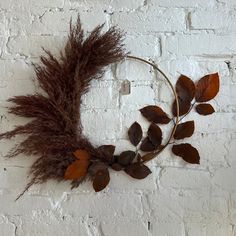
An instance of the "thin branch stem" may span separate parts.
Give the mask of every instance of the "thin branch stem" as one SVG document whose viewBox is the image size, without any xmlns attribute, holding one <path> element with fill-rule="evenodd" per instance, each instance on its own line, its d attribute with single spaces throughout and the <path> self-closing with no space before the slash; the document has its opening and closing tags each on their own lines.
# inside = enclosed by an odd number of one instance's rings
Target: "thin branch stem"
<svg viewBox="0 0 236 236">
<path fill-rule="evenodd" d="M 167 141 L 160 150 L 152 152 L 156 155 L 146 161 L 142 161 L 142 163 L 145 163 L 157 157 L 170 143 L 173 137 L 176 130 L 177 126 L 179 122 L 179 104 L 177 94 L 174 87 L 171 82 L 170 80 L 164 72 L 160 69 L 158 67 L 155 63 L 150 62 L 142 58 L 141 58 L 134 56 L 128 55 L 127 58 L 130 59 L 134 59 L 145 63 L 151 65 L 153 69 L 157 71 L 165 78 L 169 85 L 172 91 L 176 101 L 176 106 L 177 114 L 175 119 L 175 123 L 172 129 L 168 139 Z"/>
<path fill-rule="evenodd" d="M 180 122 L 191 112 L 193 108 L 196 103 L 196 101 L 192 104 L 191 105 L 191 106 L 189 110 L 185 115 L 180 118 L 179 122 Z"/>
</svg>

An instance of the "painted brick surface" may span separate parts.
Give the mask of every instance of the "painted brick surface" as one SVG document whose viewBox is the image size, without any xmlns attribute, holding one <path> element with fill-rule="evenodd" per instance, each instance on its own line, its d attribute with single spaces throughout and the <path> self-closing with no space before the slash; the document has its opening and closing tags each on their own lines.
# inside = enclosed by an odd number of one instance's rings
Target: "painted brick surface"
<svg viewBox="0 0 236 236">
<path fill-rule="evenodd" d="M 69 182 L 57 183 L 52 181 L 40 186 L 33 186 L 18 202 L 14 202 L 15 197 L 21 192 L 27 182 L 27 175 L 34 158 L 22 156 L 9 160 L 3 157 L 21 139 L 17 138 L 8 142 L 4 140 L 0 142 L 0 236 L 49 236 L 53 235 L 110 236 L 236 236 L 236 76 L 236 0 L 132 0 L 128 1 L 102 0 L 0 0 L 0 131 L 5 131 L 28 120 L 7 114 L 5 107 L 9 105 L 6 101 L 9 97 L 38 91 L 37 85 L 33 79 L 34 75 L 32 64 L 39 61 L 39 56 L 43 53 L 42 46 L 58 55 L 60 49 L 65 43 L 70 17 L 74 20 L 79 12 L 86 32 L 90 31 L 98 24 L 105 23 L 105 30 L 116 24 L 127 33 L 125 43 L 132 54 L 156 61 L 160 67 L 169 74 L 174 84 L 180 73 L 189 76 L 195 81 L 207 73 L 219 72 L 221 79 L 221 90 L 217 98 L 211 101 L 216 110 L 215 114 L 206 118 L 193 113 L 187 119 L 196 119 L 196 132 L 189 142 L 198 148 L 201 156 L 201 165 L 195 166 L 186 164 L 168 150 L 164 151 L 160 157 L 149 164 L 153 174 L 141 181 L 137 181 L 124 174 L 111 171 L 111 183 L 105 191 L 95 194 L 90 183 L 83 183 L 78 189 L 70 190 Z M 138 62 L 127 60 L 125 62 L 109 67 L 103 79 L 92 83 L 91 91 L 84 96 L 82 107 L 83 112 L 82 119 L 85 133 L 94 144 L 115 144 L 117 153 L 127 149 L 134 150 L 127 139 L 127 129 L 136 120 L 147 130 L 148 124 L 138 111 L 143 106 L 149 104 L 160 104 L 166 111 L 170 111 L 171 95 L 165 82 L 160 77 L 157 82 L 151 68 Z M 121 90 L 122 83 L 127 80 L 131 83 L 131 93 L 123 96 Z M 163 131 L 166 137 L 170 127 L 166 126 Z"/>
</svg>

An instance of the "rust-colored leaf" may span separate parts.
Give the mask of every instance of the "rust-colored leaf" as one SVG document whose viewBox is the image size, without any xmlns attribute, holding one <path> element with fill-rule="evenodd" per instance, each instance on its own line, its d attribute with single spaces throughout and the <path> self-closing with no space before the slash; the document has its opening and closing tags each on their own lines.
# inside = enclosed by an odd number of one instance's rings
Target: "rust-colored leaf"
<svg viewBox="0 0 236 236">
<path fill-rule="evenodd" d="M 151 142 L 155 147 L 156 149 L 162 142 L 162 131 L 159 126 L 155 125 L 157 124 L 152 123 L 149 127 L 148 132 L 148 137 Z"/>
<path fill-rule="evenodd" d="M 145 118 L 151 122 L 163 124 L 165 124 L 169 123 L 171 119 L 168 116 L 160 107 L 152 105 L 148 106 L 147 106 L 141 109 L 140 111 Z"/>
<path fill-rule="evenodd" d="M 178 80 L 176 84 L 176 92 L 178 97 L 179 107 L 179 116 L 182 116 L 186 114 L 189 110 L 191 106 L 191 102 L 193 99 L 195 95 L 195 86 L 193 81 L 189 78 L 187 76 L 181 75 Z M 172 114 L 177 117 L 177 113 L 176 100 L 175 100 L 172 106 Z"/>
<path fill-rule="evenodd" d="M 96 173 L 93 181 L 93 187 L 96 192 L 98 192 L 102 190 L 108 185 L 110 181 L 110 177 L 108 169 L 106 168 L 107 169 L 100 170 Z"/>
<path fill-rule="evenodd" d="M 78 149 L 73 153 L 76 158 L 80 160 L 86 160 L 90 159 L 91 156 L 89 152 L 83 149 Z"/>
<path fill-rule="evenodd" d="M 123 169 L 122 165 L 119 164 L 119 163 L 116 163 L 112 164 L 111 168 L 115 170 L 116 171 L 121 171 Z"/>
<path fill-rule="evenodd" d="M 178 140 L 181 139 L 183 139 L 187 137 L 191 137 L 193 135 L 195 127 L 194 122 L 195 121 L 189 121 L 179 124 L 178 125 L 174 135 L 174 138 Z"/>
<path fill-rule="evenodd" d="M 140 145 L 140 150 L 141 150 L 145 152 L 154 151 L 156 148 L 152 143 L 148 137 L 146 137 L 142 142 L 141 147 Z"/>
<path fill-rule="evenodd" d="M 87 173 L 88 168 L 89 164 L 89 160 L 77 160 L 67 167 L 67 168 L 64 175 L 64 178 L 70 180 L 75 180 L 80 179 L 80 178 L 85 176 Z"/>
<path fill-rule="evenodd" d="M 129 165 L 134 159 L 136 155 L 136 153 L 132 151 L 125 151 L 123 152 L 122 152 L 118 158 L 118 162 L 120 165 L 125 166 Z"/>
<path fill-rule="evenodd" d="M 214 98 L 217 94 L 219 90 L 220 83 L 219 81 L 219 77 L 218 73 L 214 73 L 216 74 L 210 74 L 205 76 L 199 80 L 196 86 L 196 91 L 195 98 L 197 102 L 206 102 Z"/>
<path fill-rule="evenodd" d="M 182 101 L 187 102 L 191 102 L 193 99 L 195 95 L 195 85 L 193 81 L 189 78 L 187 76 L 181 75 L 177 81 L 176 86 L 176 91 L 178 96 Z"/>
<path fill-rule="evenodd" d="M 213 109 L 212 105 L 208 104 L 198 104 L 195 108 L 198 114 L 203 115 L 209 115 L 215 112 L 214 107 Z"/>
<path fill-rule="evenodd" d="M 128 131 L 128 135 L 131 143 L 135 146 L 137 146 L 140 141 L 141 141 L 142 137 L 142 129 L 138 122 L 134 122 L 131 126 Z"/>
<path fill-rule="evenodd" d="M 139 163 L 134 163 L 130 165 L 131 166 L 126 167 L 125 172 L 132 177 L 138 179 L 143 179 L 147 177 L 151 172 L 151 171 L 148 167 L 143 164 Z"/>
<path fill-rule="evenodd" d="M 191 106 L 191 102 L 187 101 L 183 101 L 182 99 L 178 98 L 179 104 L 179 116 L 182 116 L 186 114 L 189 110 Z M 172 107 L 172 114 L 175 116 L 177 116 L 177 112 L 176 101 L 174 101 Z"/>
<path fill-rule="evenodd" d="M 200 157 L 198 152 L 196 148 L 195 148 L 191 145 L 187 143 L 183 143 L 185 144 L 173 145 L 172 150 L 172 152 L 176 155 L 181 157 L 187 162 L 193 164 L 199 164 L 200 162 Z"/>
</svg>

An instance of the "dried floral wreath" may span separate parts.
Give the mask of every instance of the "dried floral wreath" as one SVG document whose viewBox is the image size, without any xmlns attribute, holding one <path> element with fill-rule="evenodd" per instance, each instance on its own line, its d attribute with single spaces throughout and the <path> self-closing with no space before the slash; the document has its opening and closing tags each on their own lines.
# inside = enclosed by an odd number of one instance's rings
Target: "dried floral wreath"
<svg viewBox="0 0 236 236">
<path fill-rule="evenodd" d="M 219 90 L 219 77 L 217 73 L 204 76 L 196 84 L 188 77 L 181 75 L 176 84 L 175 89 L 165 74 L 154 64 L 141 58 L 130 56 L 123 51 L 123 35 L 118 29 L 114 27 L 101 34 L 102 26 L 96 27 L 85 40 L 79 17 L 75 26 L 70 23 L 70 31 L 67 43 L 58 61 L 49 51 L 45 51 L 47 56 L 41 56 L 42 65 L 34 65 L 37 79 L 40 87 L 44 92 L 31 95 L 16 96 L 8 100 L 15 104 L 9 108 L 9 112 L 18 116 L 34 118 L 25 125 L 18 126 L 13 130 L 0 135 L 0 139 L 9 139 L 17 135 L 25 135 L 26 139 L 14 148 L 6 157 L 12 157 L 22 154 L 39 156 L 32 166 L 30 173 L 33 177 L 21 195 L 17 199 L 34 184 L 43 183 L 50 179 L 54 179 L 59 181 L 70 180 L 72 188 L 77 187 L 84 179 L 90 179 L 93 183 L 93 187 L 96 192 L 103 190 L 110 182 L 109 167 L 117 171 L 122 170 L 133 178 L 142 179 L 148 176 L 151 172 L 145 163 L 157 157 L 168 145 L 173 144 L 173 140 L 179 140 L 192 136 L 195 128 L 194 121 L 182 122 L 183 118 L 195 107 L 197 114 L 208 115 L 214 113 L 214 108 L 207 102 L 215 97 Z M 136 147 L 136 151 L 128 150 L 123 152 L 119 155 L 114 155 L 115 145 L 105 145 L 95 148 L 88 139 L 83 135 L 80 114 L 81 97 L 88 91 L 90 83 L 93 79 L 100 79 L 104 73 L 104 69 L 107 65 L 121 61 L 127 57 L 131 59 L 139 60 L 152 66 L 154 70 L 162 74 L 169 84 L 175 97 L 172 108 L 173 118 L 168 115 L 158 106 L 150 105 L 140 109 L 141 114 L 150 122 L 146 137 L 143 138 L 143 132 L 141 126 L 135 121 L 128 130 L 128 136 L 131 143 Z M 172 145 L 172 152 L 187 162 L 193 164 L 199 164 L 200 158 L 197 149 L 187 143 Z M 162 130 L 157 124 L 168 124 L 172 119 L 173 127 L 167 142 L 163 144 Z M 141 156 L 140 151 L 147 153 Z"/>
</svg>

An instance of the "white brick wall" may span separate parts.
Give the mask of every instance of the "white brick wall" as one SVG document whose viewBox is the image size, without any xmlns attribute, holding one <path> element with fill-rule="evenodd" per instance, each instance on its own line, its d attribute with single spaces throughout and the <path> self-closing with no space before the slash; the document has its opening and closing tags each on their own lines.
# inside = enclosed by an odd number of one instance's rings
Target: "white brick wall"
<svg viewBox="0 0 236 236">
<path fill-rule="evenodd" d="M 218 97 L 212 103 L 216 110 L 215 114 L 206 118 L 193 113 L 188 117 L 196 120 L 196 132 L 189 142 L 198 148 L 201 156 L 201 166 L 188 165 L 167 150 L 156 160 L 149 164 L 153 172 L 147 179 L 136 181 L 121 173 L 111 171 L 111 181 L 108 189 L 100 193 L 94 193 L 90 183 L 83 183 L 80 188 L 71 191 L 68 182 L 58 184 L 52 181 L 40 186 L 33 186 L 17 203 L 13 201 L 27 182 L 27 174 L 33 158 L 21 156 L 7 161 L 3 157 L 18 140 L 0 141 L 0 236 L 49 236 L 53 235 L 114 236 L 236 236 L 236 103 L 236 0 L 126 0 L 0 0 L 0 130 L 5 131 L 27 120 L 6 114 L 6 99 L 14 95 L 26 94 L 35 91 L 34 74 L 30 62 L 37 62 L 43 46 L 51 50 L 56 54 L 65 41 L 70 17 L 75 18 L 79 11 L 85 29 L 89 31 L 99 23 L 105 23 L 105 28 L 116 24 L 127 32 L 126 46 L 133 54 L 155 60 L 171 77 L 174 83 L 181 72 L 196 80 L 205 74 L 219 71 L 221 78 L 221 90 Z M 92 84 L 91 91 L 84 98 L 82 107 L 84 131 L 95 144 L 117 144 L 117 152 L 133 148 L 126 139 L 128 127 L 136 120 L 147 128 L 148 124 L 139 114 L 138 109 L 147 104 L 159 103 L 168 111 L 170 102 L 170 93 L 167 86 L 161 81 L 155 82 L 152 70 L 148 67 L 137 62 L 127 61 L 121 65 L 109 67 L 104 80 Z M 121 95 L 119 91 L 122 83 L 126 79 L 131 82 L 131 95 Z"/>
</svg>

